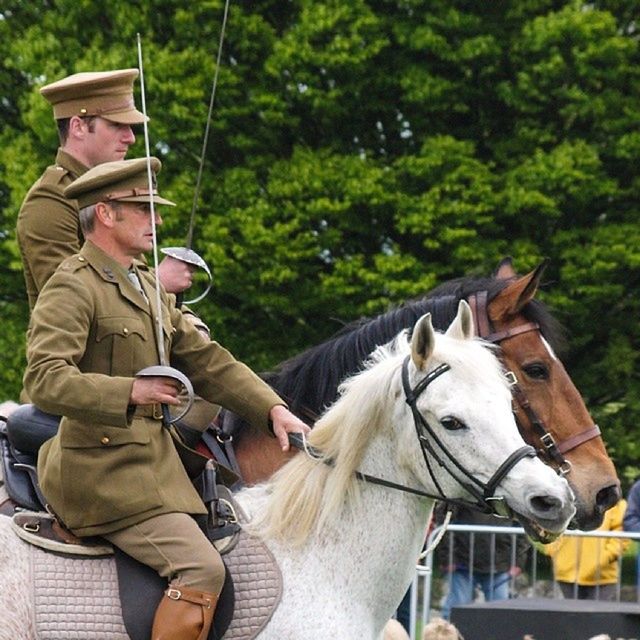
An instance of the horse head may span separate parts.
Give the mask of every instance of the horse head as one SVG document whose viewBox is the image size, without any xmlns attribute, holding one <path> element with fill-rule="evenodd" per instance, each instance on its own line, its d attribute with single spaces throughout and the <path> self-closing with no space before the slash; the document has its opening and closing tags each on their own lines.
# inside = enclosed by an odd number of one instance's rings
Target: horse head
<svg viewBox="0 0 640 640">
<path fill-rule="evenodd" d="M 545 338 L 537 320 L 541 309 L 535 298 L 546 263 L 541 264 L 527 275 L 518 278 L 509 259 L 504 259 L 496 272 L 496 278 L 506 285 L 488 302 L 487 309 L 491 336 L 483 336 L 500 345 L 503 363 L 513 374 L 517 384 L 514 395 L 517 420 L 525 440 L 536 448 L 544 460 L 564 473 L 575 495 L 576 509 L 575 523 L 580 529 L 591 530 L 600 526 L 605 511 L 621 498 L 620 484 L 613 464 L 607 453 L 598 428 L 591 417 L 580 394 L 550 344 Z"/>
</svg>

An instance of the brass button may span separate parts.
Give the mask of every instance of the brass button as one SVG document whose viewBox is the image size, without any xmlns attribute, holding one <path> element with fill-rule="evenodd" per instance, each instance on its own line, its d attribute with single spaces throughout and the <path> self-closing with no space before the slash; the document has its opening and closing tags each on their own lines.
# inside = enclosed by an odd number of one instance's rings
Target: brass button
<svg viewBox="0 0 640 640">
<path fill-rule="evenodd" d="M 81 262 L 84 262 L 85 260 L 86 259 L 82 256 L 78 256 L 78 260 Z"/>
<path fill-rule="evenodd" d="M 105 436 L 101 438 L 101 444 L 106 445 L 110 443 L 110 438 L 106 436 Z"/>
<path fill-rule="evenodd" d="M 127 327 L 124 327 L 123 330 L 124 335 L 128 335 L 129 331 Z"/>
</svg>

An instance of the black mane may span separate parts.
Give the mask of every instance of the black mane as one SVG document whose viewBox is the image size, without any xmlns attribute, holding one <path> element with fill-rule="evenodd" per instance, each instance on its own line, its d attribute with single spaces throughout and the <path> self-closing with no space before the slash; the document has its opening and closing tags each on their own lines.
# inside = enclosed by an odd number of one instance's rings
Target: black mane
<svg viewBox="0 0 640 640">
<path fill-rule="evenodd" d="M 304 414 L 312 413 L 317 415 L 336 398 L 339 382 L 360 370 L 362 363 L 375 348 L 390 341 L 403 329 L 412 329 L 418 319 L 427 312 L 431 313 L 434 327 L 439 330 L 445 330 L 456 315 L 459 301 L 466 298 L 472 293 L 487 290 L 489 302 L 507 285 L 508 281 L 489 278 L 463 277 L 442 284 L 420 299 L 410 301 L 374 318 L 362 318 L 346 325 L 326 341 L 309 349 L 283 362 L 273 371 L 262 374 L 263 379 L 271 385 L 288 403 L 292 411 Z M 556 351 L 563 345 L 562 329 L 542 303 L 534 300 L 522 310 L 528 320 L 539 323 L 543 335 Z"/>
</svg>

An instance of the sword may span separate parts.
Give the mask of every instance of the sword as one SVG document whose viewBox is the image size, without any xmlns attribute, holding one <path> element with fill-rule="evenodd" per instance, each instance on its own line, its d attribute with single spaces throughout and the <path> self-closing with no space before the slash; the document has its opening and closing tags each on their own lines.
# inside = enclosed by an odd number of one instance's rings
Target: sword
<svg viewBox="0 0 640 640">
<path fill-rule="evenodd" d="M 164 346 L 163 337 L 161 293 L 159 280 L 155 276 L 156 336 L 156 344 L 160 365 L 147 367 L 136 373 L 136 377 L 157 376 L 167 377 L 177 380 L 185 389 L 188 396 L 185 408 L 175 417 L 171 416 L 168 405 L 162 403 L 163 422 L 167 427 L 184 417 L 191 407 L 194 399 L 194 392 L 190 380 L 180 371 L 168 365 Z M 153 259 L 154 270 L 157 275 L 158 263 L 158 252 L 156 228 L 155 205 L 153 198 L 154 190 L 147 117 L 141 39 L 138 32 L 137 41 L 141 94 L 142 112 L 145 117 L 143 122 L 148 183 L 150 212 L 152 225 Z"/>
<path fill-rule="evenodd" d="M 211 122 L 217 87 L 222 51 L 229 9 L 230 0 L 226 0 L 224 10 L 213 81 L 210 97 L 208 111 L 198 169 L 185 247 L 170 247 L 160 250 L 165 254 L 182 261 L 199 267 L 207 273 L 209 279 L 205 291 L 195 298 L 184 302 L 184 304 L 193 304 L 203 299 L 211 289 L 213 282 L 211 271 L 205 261 L 192 249 L 195 220 L 199 200 L 204 163 L 208 142 Z M 177 294 L 176 299 L 179 306 L 182 302 L 182 294 Z"/>
</svg>

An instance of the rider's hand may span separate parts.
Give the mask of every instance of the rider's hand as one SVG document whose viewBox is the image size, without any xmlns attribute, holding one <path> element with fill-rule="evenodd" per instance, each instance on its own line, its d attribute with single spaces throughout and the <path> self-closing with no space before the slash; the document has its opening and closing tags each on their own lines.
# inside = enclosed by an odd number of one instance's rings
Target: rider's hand
<svg viewBox="0 0 640 640">
<path fill-rule="evenodd" d="M 160 281 L 168 293 L 178 294 L 191 287 L 193 274 L 196 269 L 195 265 L 190 264 L 167 255 L 158 266 L 157 275 Z"/>
<path fill-rule="evenodd" d="M 157 376 L 135 378 L 130 395 L 129 404 L 134 405 L 144 405 L 158 403 L 170 405 L 178 405 L 180 401 L 178 397 L 181 387 L 180 383 L 172 378 Z"/>
<path fill-rule="evenodd" d="M 310 430 L 309 426 L 303 422 L 282 405 L 276 405 L 270 409 L 269 417 L 273 426 L 273 432 L 280 444 L 284 452 L 288 451 L 290 447 L 287 433 L 300 432 L 307 434 Z"/>
</svg>

